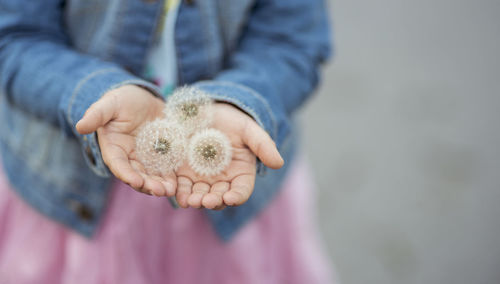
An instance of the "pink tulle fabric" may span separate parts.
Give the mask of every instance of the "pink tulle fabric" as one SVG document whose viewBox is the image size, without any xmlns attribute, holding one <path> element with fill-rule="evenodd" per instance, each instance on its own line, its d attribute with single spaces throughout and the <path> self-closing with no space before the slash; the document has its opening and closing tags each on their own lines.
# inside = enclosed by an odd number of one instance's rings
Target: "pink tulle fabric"
<svg viewBox="0 0 500 284">
<path fill-rule="evenodd" d="M 26 204 L 11 190 L 0 168 L 0 283 L 7 284 L 42 283 L 118 283 L 122 284 L 155 283 L 215 283 L 219 284 L 270 283 L 302 284 L 307 283 L 334 283 L 331 265 L 325 257 L 314 221 L 313 188 L 307 166 L 304 162 L 298 162 L 292 169 L 282 191 L 263 212 L 244 227 L 230 242 L 224 243 L 216 235 L 208 220 L 200 209 L 172 209 L 165 198 L 157 198 L 137 193 L 119 181 L 114 184 L 112 196 L 107 212 L 95 237 L 89 240 L 39 214 Z"/>
</svg>

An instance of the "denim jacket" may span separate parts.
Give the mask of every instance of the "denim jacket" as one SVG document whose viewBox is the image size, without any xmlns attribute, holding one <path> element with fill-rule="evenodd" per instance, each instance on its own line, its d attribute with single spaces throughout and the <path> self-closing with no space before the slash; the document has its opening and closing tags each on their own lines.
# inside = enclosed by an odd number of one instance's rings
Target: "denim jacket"
<svg viewBox="0 0 500 284">
<path fill-rule="evenodd" d="M 156 86 L 141 78 L 148 53 L 157 36 L 156 30 L 164 2 L 160 0 L 0 0 L 0 147 L 4 170 L 11 184 L 20 196 L 40 212 L 89 237 L 95 232 L 104 211 L 109 195 L 111 178 L 109 171 L 103 162 L 95 134 L 81 135 L 75 131 L 75 125 L 82 117 L 87 108 L 109 90 L 128 84 L 139 85 L 160 96 Z M 292 115 L 310 94 L 318 82 L 318 70 L 320 63 L 330 55 L 329 30 L 323 0 L 199 0 L 181 2 L 175 32 L 179 85 L 193 84 L 209 93 L 214 99 L 234 104 L 254 118 L 273 138 L 288 165 L 293 157 L 294 145 Z M 206 212 L 220 237 L 227 240 L 246 222 L 257 215 L 275 195 L 287 171 L 287 166 L 279 170 L 259 170 L 254 192 L 248 202 L 241 206 Z"/>
</svg>

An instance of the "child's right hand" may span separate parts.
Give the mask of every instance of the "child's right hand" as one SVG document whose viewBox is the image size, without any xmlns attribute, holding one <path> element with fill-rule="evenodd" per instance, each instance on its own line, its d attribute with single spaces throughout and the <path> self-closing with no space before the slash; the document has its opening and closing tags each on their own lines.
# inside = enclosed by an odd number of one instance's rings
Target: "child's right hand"
<svg viewBox="0 0 500 284">
<path fill-rule="evenodd" d="M 143 166 L 137 159 L 135 155 L 135 136 L 142 125 L 163 115 L 164 102 L 143 88 L 133 85 L 126 85 L 108 92 L 88 109 L 81 120 L 77 123 L 76 128 L 80 134 L 87 134 L 97 131 L 98 140 L 104 162 L 115 176 L 136 190 L 148 194 L 153 194 L 159 196 L 175 196 L 177 184 L 175 173 L 170 174 L 160 177 L 147 174 Z"/>
</svg>

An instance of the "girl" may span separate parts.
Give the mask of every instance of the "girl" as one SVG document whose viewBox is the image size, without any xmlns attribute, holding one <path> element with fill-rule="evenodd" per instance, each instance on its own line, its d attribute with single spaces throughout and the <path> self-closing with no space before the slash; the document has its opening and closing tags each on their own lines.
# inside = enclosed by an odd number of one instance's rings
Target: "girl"
<svg viewBox="0 0 500 284">
<path fill-rule="evenodd" d="M 303 103 L 318 82 L 318 66 L 329 54 L 328 27 L 322 0 L 204 0 L 183 2 L 148 0 L 40 0 L 32 1 L 0 0 L 0 20 L 1 152 L 4 175 L 0 176 L 0 283 L 326 283 L 330 281 L 328 267 L 317 246 L 309 201 L 312 187 L 303 161 L 297 156 L 292 115 Z M 213 177 L 198 175 L 187 164 L 171 174 L 159 176 L 146 172 L 135 154 L 135 136 L 144 124 L 163 116 L 164 99 L 174 87 L 190 84 L 215 100 L 213 127 L 225 133 L 230 140 L 234 155 L 226 171 Z M 183 209 L 173 210 L 164 197 L 174 198 Z"/>
</svg>

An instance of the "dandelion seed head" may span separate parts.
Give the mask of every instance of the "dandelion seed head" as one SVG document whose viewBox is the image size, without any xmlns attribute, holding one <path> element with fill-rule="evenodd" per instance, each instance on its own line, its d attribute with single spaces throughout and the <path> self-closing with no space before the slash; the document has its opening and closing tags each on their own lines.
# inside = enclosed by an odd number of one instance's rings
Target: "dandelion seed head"
<svg viewBox="0 0 500 284">
<path fill-rule="evenodd" d="M 204 129 L 194 134 L 190 141 L 188 149 L 188 160 L 191 167 L 196 173 L 209 176 L 216 175 L 223 171 L 230 163 L 232 156 L 232 148 L 229 139 L 221 132 L 215 129 Z"/>
<path fill-rule="evenodd" d="M 168 153 L 170 151 L 171 145 L 170 141 L 165 138 L 161 137 L 157 139 L 153 147 L 156 152 L 161 154 L 164 155 Z"/>
<path fill-rule="evenodd" d="M 214 145 L 206 145 L 202 147 L 200 147 L 197 150 L 205 160 L 210 161 L 210 160 L 214 160 L 217 156 L 218 151 Z"/>
<path fill-rule="evenodd" d="M 195 87 L 181 87 L 176 90 L 171 97 L 168 98 L 165 109 L 165 113 L 168 119 L 175 121 L 187 130 L 185 131 L 190 135 L 199 130 L 209 127 L 213 119 L 213 101 L 206 93 Z"/>
<path fill-rule="evenodd" d="M 183 118 L 184 120 L 195 117 L 198 115 L 199 111 L 199 106 L 194 103 L 185 103 L 180 106 L 183 116 Z"/>
<path fill-rule="evenodd" d="M 185 134 L 179 126 L 166 120 L 161 120 L 159 119 L 148 123 L 141 128 L 136 138 L 136 152 L 138 160 L 143 164 L 148 174 L 161 175 L 177 169 L 182 163 L 185 157 L 185 149 L 186 141 Z"/>
</svg>

